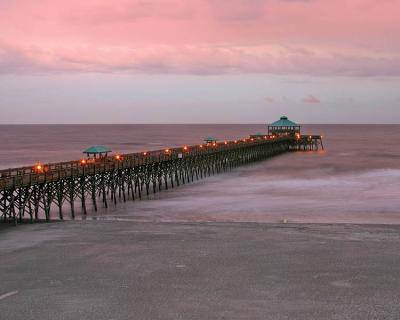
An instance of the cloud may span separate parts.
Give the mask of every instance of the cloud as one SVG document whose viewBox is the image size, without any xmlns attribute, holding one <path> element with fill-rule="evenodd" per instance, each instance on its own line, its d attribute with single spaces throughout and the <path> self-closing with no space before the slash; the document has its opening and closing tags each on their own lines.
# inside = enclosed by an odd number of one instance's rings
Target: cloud
<svg viewBox="0 0 400 320">
<path fill-rule="evenodd" d="M 310 95 L 302 99 L 302 102 L 310 104 L 317 104 L 322 102 L 319 99 L 312 95 Z"/>
<path fill-rule="evenodd" d="M 351 54 L 321 54 L 306 48 L 271 45 L 255 46 L 197 46 L 191 45 L 173 46 L 165 45 L 134 47 L 95 46 L 53 47 L 14 46 L 0 42 L 0 73 L 58 72 L 56 71 L 74 72 L 141 73 L 186 74 L 208 75 L 217 74 L 236 74 L 253 73 L 276 74 L 338 75 L 355 76 L 400 76 L 400 58 L 386 58 L 363 55 L 357 57 Z"/>
<path fill-rule="evenodd" d="M 207 0 L 211 10 L 213 11 L 217 18 L 230 21 L 253 21 L 264 16 L 267 7 L 268 0 L 229 0 L 229 5 L 226 4 L 226 2 L 218 0 Z"/>
<path fill-rule="evenodd" d="M 400 2 L 389 0 L 378 2 L 374 0 L 339 0 L 332 2 L 321 0 L 230 0 L 229 5 L 219 0 L 119 0 L 54 1 L 14 0 L 0 2 L 0 73 L 59 72 L 165 73 L 186 74 L 233 74 L 250 73 L 279 74 L 336 75 L 365 77 L 370 76 L 400 76 L 400 43 L 397 38 L 400 31 L 397 14 L 400 9 Z M 362 10 L 364 19 L 355 19 Z"/>
<path fill-rule="evenodd" d="M 269 103 L 273 103 L 275 101 L 274 98 L 268 96 L 264 98 L 265 101 Z"/>
<path fill-rule="evenodd" d="M 249 46 L 179 45 L 181 46 L 158 45 L 135 47 L 96 46 L 57 47 L 49 47 L 15 46 L 8 44 L 0 43 L 0 73 L 58 72 L 56 71 L 77 72 L 139 73 L 216 75 L 221 74 L 244 74 L 249 73 L 280 74 L 335 75 L 358 76 L 400 76 L 400 58 L 375 57 L 371 55 L 335 54 L 328 55 L 321 53 L 317 49 L 313 50 L 300 47 L 285 47 L 273 45 Z"/>
</svg>

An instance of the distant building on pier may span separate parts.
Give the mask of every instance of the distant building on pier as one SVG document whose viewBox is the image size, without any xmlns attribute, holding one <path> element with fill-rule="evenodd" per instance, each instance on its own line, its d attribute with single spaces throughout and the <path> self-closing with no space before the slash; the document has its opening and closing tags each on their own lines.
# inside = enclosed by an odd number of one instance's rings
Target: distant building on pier
<svg viewBox="0 0 400 320">
<path fill-rule="evenodd" d="M 212 144 L 218 143 L 216 142 L 219 140 L 211 136 L 208 137 L 207 136 L 204 140 L 204 141 L 207 145 Z"/>
<path fill-rule="evenodd" d="M 293 135 L 300 134 L 301 126 L 298 124 L 290 120 L 285 116 L 282 116 L 279 120 L 272 123 L 268 125 L 268 135 Z"/>
</svg>

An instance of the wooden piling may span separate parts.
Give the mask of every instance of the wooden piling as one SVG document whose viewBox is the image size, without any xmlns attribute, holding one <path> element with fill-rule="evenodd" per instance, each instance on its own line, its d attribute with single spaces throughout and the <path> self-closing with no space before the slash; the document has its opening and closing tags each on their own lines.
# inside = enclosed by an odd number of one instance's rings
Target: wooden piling
<svg viewBox="0 0 400 320">
<path fill-rule="evenodd" d="M 118 201 L 127 201 L 127 199 L 142 199 L 142 193 L 144 189 L 147 197 L 154 193 L 176 187 L 213 175 L 229 171 L 238 166 L 272 157 L 284 152 L 306 150 L 317 150 L 324 148 L 321 136 L 283 136 L 269 137 L 248 140 L 230 141 L 225 143 L 205 146 L 185 146 L 185 151 L 181 148 L 170 149 L 166 152 L 162 150 L 122 155 L 118 160 L 111 157 L 101 159 L 97 159 L 93 162 L 83 163 L 75 161 L 44 165 L 44 171 L 35 171 L 31 168 L 22 168 L 10 169 L 4 174 L 0 169 L 0 220 L 4 222 L 23 222 L 25 212 L 29 213 L 29 221 L 34 222 L 43 218 L 47 221 L 56 218 L 51 215 L 52 205 L 58 208 L 58 219 L 63 220 L 65 216 L 63 209 L 65 204 L 70 206 L 70 218 L 74 219 L 76 215 L 75 208 L 75 201 L 80 200 L 81 212 L 84 216 L 88 214 L 87 200 L 91 201 L 94 211 L 98 210 L 97 200 L 100 200 L 107 209 L 109 198 L 116 206 Z"/>
</svg>

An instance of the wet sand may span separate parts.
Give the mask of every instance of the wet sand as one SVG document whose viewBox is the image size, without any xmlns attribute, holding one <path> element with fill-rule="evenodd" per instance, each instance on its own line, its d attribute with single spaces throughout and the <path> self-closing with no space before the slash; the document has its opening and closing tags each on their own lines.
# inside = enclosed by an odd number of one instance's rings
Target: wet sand
<svg viewBox="0 0 400 320">
<path fill-rule="evenodd" d="M 398 274 L 400 262 L 400 226 L 276 224 L 244 223 L 142 223 L 131 221 L 82 221 L 20 226 L 16 228 L 3 228 L 0 233 L 0 319 L 52 319 L 97 319 L 305 319 L 397 319 L 400 312 L 400 278 Z"/>
</svg>

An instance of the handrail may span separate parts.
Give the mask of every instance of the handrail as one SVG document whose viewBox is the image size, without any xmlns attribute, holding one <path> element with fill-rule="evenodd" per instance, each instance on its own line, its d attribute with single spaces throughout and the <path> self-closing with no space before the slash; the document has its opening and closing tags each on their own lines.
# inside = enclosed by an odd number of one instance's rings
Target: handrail
<svg viewBox="0 0 400 320">
<path fill-rule="evenodd" d="M 84 164 L 80 160 L 76 160 L 53 163 L 41 164 L 41 170 L 36 170 L 35 166 L 31 167 L 9 168 L 11 169 L 0 170 L 0 189 L 13 188 L 17 186 L 25 186 L 49 182 L 57 181 L 63 177 L 73 177 L 80 176 L 84 174 L 92 174 L 104 172 L 122 168 L 129 168 L 141 165 L 171 160 L 180 157 L 185 157 L 218 152 L 263 143 L 275 142 L 294 138 L 286 136 L 265 136 L 258 138 L 247 138 L 208 144 L 194 145 L 183 147 L 172 148 L 132 153 L 120 154 L 118 160 L 115 155 L 97 159 L 88 159 Z"/>
</svg>

